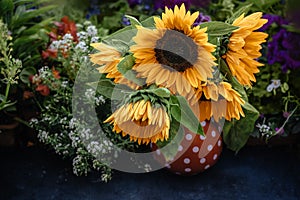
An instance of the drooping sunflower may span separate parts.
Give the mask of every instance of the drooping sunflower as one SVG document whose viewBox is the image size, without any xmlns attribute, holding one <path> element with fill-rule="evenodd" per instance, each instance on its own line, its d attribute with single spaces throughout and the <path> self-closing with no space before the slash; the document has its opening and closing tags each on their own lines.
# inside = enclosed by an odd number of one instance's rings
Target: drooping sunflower
<svg viewBox="0 0 300 200">
<path fill-rule="evenodd" d="M 268 34 L 256 31 L 264 25 L 269 20 L 265 19 L 262 19 L 262 12 L 256 12 L 244 18 L 244 13 L 234 21 L 232 25 L 240 27 L 234 31 L 229 38 L 229 42 L 227 46 L 228 49 L 226 53 L 222 56 L 226 61 L 231 72 L 233 76 L 235 76 L 240 83 L 244 85 L 251 86 L 251 81 L 255 82 L 256 80 L 254 74 L 259 72 L 258 67 L 264 65 L 255 60 L 261 56 L 260 49 L 262 48 L 261 43 L 265 42 Z"/>
<path fill-rule="evenodd" d="M 90 55 L 90 59 L 92 63 L 100 65 L 101 67 L 97 68 L 100 73 L 108 74 L 105 77 L 114 79 L 114 82 L 117 83 L 126 85 L 132 88 L 133 89 L 137 89 L 139 86 L 133 82 L 127 79 L 118 71 L 117 66 L 122 59 L 121 54 L 118 50 L 113 47 L 103 43 L 94 43 L 90 45 L 101 52 L 99 52 Z"/>
<path fill-rule="evenodd" d="M 156 17 L 154 19 L 156 29 L 149 29 L 144 27 L 138 26 L 137 34 L 133 39 L 136 44 L 130 47 L 130 51 L 133 52 L 136 64 L 132 68 L 138 72 L 136 76 L 146 78 L 146 84 L 156 84 L 160 86 L 168 88 L 171 92 L 186 96 L 191 93 L 193 88 L 196 88 L 201 81 L 206 82 L 208 78 L 212 78 L 212 74 L 215 58 L 212 54 L 216 47 L 208 42 L 208 37 L 206 33 L 206 28 L 200 29 L 199 26 L 193 27 L 194 22 L 200 13 L 198 12 L 191 14 L 189 10 L 187 13 L 183 3 L 181 7 L 175 6 L 174 11 L 171 9 L 165 8 L 165 13 L 162 14 L 162 18 Z"/>
<path fill-rule="evenodd" d="M 232 88 L 230 84 L 226 82 L 215 83 L 211 82 L 207 82 L 207 84 L 199 88 L 201 97 L 198 106 L 198 110 L 194 110 L 197 109 L 194 104 L 193 109 L 195 114 L 199 116 L 199 121 L 210 120 L 212 117 L 217 123 L 220 119 L 224 118 L 229 121 L 233 118 L 239 120 L 242 115 L 244 118 L 244 113 L 241 106 L 245 103 L 240 94 Z"/>
<path fill-rule="evenodd" d="M 161 141 L 169 139 L 170 119 L 164 107 L 156 105 L 157 106 L 152 106 L 150 101 L 141 100 L 134 103 L 129 103 L 122 106 L 118 109 L 108 118 L 103 122 L 113 124 L 113 132 L 120 133 L 124 136 L 129 135 L 131 141 L 136 141 L 140 144 L 147 144 L 150 142 L 155 143 L 159 140 Z"/>
</svg>

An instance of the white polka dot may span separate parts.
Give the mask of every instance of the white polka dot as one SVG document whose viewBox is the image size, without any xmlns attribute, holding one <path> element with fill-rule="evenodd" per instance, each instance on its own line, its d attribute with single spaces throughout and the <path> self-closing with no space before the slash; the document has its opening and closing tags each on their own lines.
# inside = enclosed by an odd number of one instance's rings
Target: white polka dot
<svg viewBox="0 0 300 200">
<path fill-rule="evenodd" d="M 191 140 L 192 139 L 192 135 L 190 134 L 186 134 L 185 138 L 187 139 L 185 140 Z"/>
<path fill-rule="evenodd" d="M 215 154 L 214 153 L 213 160 L 216 160 L 218 156 L 219 155 Z"/>
<path fill-rule="evenodd" d="M 161 154 L 160 150 L 156 150 L 156 154 L 159 155 Z"/>
<path fill-rule="evenodd" d="M 181 173 L 180 172 L 176 172 L 175 174 L 180 175 Z"/>
<path fill-rule="evenodd" d="M 200 135 L 200 139 L 203 140 L 207 139 L 206 138 L 206 136 Z"/>
<path fill-rule="evenodd" d="M 191 168 L 185 168 L 185 172 L 191 172 Z"/>
<path fill-rule="evenodd" d="M 189 164 L 190 163 L 190 159 L 189 158 L 185 158 L 184 161 L 185 164 Z"/>
<path fill-rule="evenodd" d="M 165 164 L 165 167 L 170 169 L 172 167 L 168 164 L 169 163 Z"/>
<path fill-rule="evenodd" d="M 212 145 L 208 145 L 207 150 L 210 151 L 214 148 L 213 147 Z"/>
<path fill-rule="evenodd" d="M 207 169 L 211 166 L 209 165 L 207 165 L 203 168 L 206 169 Z"/>
<path fill-rule="evenodd" d="M 183 149 L 183 148 L 180 144 L 178 147 L 178 151 L 182 151 Z"/>
<path fill-rule="evenodd" d="M 200 161 L 201 164 L 203 164 L 207 161 L 206 160 L 205 158 L 201 158 Z"/>
<path fill-rule="evenodd" d="M 198 146 L 194 146 L 192 150 L 195 154 L 196 153 L 199 151 L 199 147 Z"/>
<path fill-rule="evenodd" d="M 213 130 L 211 133 L 212 137 L 216 137 L 216 132 Z"/>
<path fill-rule="evenodd" d="M 220 148 L 221 144 L 221 140 L 218 141 L 218 145 Z"/>
<path fill-rule="evenodd" d="M 201 124 L 202 128 L 203 127 L 206 125 L 206 121 L 202 121 Z"/>
<path fill-rule="evenodd" d="M 223 131 L 222 130 L 221 126 L 218 127 L 219 132 Z"/>
</svg>

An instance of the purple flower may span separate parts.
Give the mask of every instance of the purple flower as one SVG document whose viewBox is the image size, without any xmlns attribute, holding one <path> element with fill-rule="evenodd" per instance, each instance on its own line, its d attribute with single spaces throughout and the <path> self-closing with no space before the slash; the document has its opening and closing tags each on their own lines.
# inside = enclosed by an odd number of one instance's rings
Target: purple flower
<svg viewBox="0 0 300 200">
<path fill-rule="evenodd" d="M 284 130 L 285 129 L 276 127 L 275 130 L 278 135 L 280 135 L 284 134 Z"/>
<path fill-rule="evenodd" d="M 90 5 L 88 9 L 88 13 L 86 15 L 86 19 L 90 19 L 92 16 L 97 15 L 95 16 L 100 15 L 100 9 L 99 11 L 98 1 L 96 0 L 90 0 Z"/>
<path fill-rule="evenodd" d="M 275 23 L 279 26 L 283 25 L 288 24 L 288 21 L 281 17 L 281 16 L 270 14 L 266 14 L 262 17 L 265 19 L 268 19 L 268 22 L 259 30 L 263 31 L 267 30 L 273 23 Z"/>
<path fill-rule="evenodd" d="M 202 13 L 200 13 L 198 17 L 195 21 L 193 25 L 193 26 L 197 26 L 205 22 L 210 22 L 211 21 L 211 17 L 207 15 L 205 15 Z"/>
<path fill-rule="evenodd" d="M 154 9 L 156 9 L 156 10 L 160 8 L 163 9 L 165 8 L 165 6 L 171 9 L 172 9 L 176 6 L 175 5 L 181 6 L 182 2 L 183 4 L 184 2 L 186 9 L 190 9 L 189 8 L 191 4 L 191 0 L 154 0 Z"/>
<path fill-rule="evenodd" d="M 191 0 L 191 4 L 195 6 L 203 8 L 203 7 L 207 7 L 211 2 L 211 0 Z"/>
<path fill-rule="evenodd" d="M 128 3 L 130 7 L 133 7 L 142 3 L 142 0 L 127 0 Z"/>
<path fill-rule="evenodd" d="M 130 21 L 127 17 L 123 16 L 121 20 L 121 23 L 126 26 L 127 26 L 131 25 Z"/>
<path fill-rule="evenodd" d="M 290 113 L 285 111 L 284 113 L 283 111 L 283 117 L 288 118 L 290 114 Z"/>
<path fill-rule="evenodd" d="M 282 71 L 286 73 L 288 69 L 295 69 L 300 68 L 300 48 L 299 50 L 300 42 L 300 34 L 289 32 L 285 29 L 281 28 L 277 33 L 273 35 L 272 40 L 268 42 L 268 52 L 267 56 L 268 60 L 268 64 L 280 63 L 282 66 Z"/>
</svg>

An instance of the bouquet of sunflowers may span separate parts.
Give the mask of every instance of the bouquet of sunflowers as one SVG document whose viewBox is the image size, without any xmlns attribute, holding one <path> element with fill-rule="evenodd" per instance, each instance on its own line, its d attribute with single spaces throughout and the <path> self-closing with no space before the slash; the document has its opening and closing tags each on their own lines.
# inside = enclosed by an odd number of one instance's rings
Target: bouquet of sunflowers
<svg viewBox="0 0 300 200">
<path fill-rule="evenodd" d="M 94 43 L 95 52 L 90 55 L 90 59 L 101 75 L 97 83 L 97 92 L 112 100 L 112 113 L 104 122 L 112 125 L 112 131 L 137 143 L 142 146 L 150 144 L 156 148 L 160 148 L 171 142 L 183 129 L 205 138 L 207 130 L 204 125 L 208 122 L 216 124 L 223 133 L 224 142 L 231 149 L 237 151 L 245 144 L 259 115 L 258 111 L 248 103 L 245 88 L 251 88 L 252 82 L 256 81 L 254 74 L 259 73 L 259 67 L 263 65 L 256 60 L 260 57 L 261 44 L 266 41 L 268 34 L 258 31 L 267 21 L 259 12 L 244 16 L 251 4 L 240 9 L 224 22 L 217 21 L 195 24 L 195 20 L 199 17 L 199 12 L 190 13 L 183 4 L 170 9 L 166 7 L 161 16 L 153 16 L 142 21 L 130 16 L 126 16 L 132 24 L 102 39 L 101 43 Z M 184 159 L 186 165 L 191 161 Z M 185 135 L 188 141 L 190 136 Z M 187 173 L 191 169 L 185 169 Z M 213 148 L 208 146 L 209 151 Z"/>
</svg>

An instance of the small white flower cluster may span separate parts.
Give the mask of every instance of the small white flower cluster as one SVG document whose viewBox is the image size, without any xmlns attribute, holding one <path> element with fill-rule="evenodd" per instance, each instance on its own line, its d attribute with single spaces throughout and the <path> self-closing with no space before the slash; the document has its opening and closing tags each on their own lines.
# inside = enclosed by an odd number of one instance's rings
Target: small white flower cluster
<svg viewBox="0 0 300 200">
<path fill-rule="evenodd" d="M 62 81 L 61 83 L 61 87 L 64 88 L 65 88 L 69 85 L 68 81 Z"/>
<path fill-rule="evenodd" d="M 75 49 L 78 49 L 82 51 L 83 52 L 87 51 L 88 49 L 88 48 L 85 42 L 84 41 L 80 41 L 75 47 Z"/>
<path fill-rule="evenodd" d="M 100 155 L 104 155 L 109 152 L 111 152 L 113 148 L 113 144 L 109 141 L 104 139 L 104 140 L 100 141 L 102 142 L 97 141 L 93 141 L 88 144 L 87 149 L 93 156 L 98 157 Z"/>
<path fill-rule="evenodd" d="M 79 49 L 84 52 L 87 51 L 90 43 L 95 43 L 99 41 L 98 32 L 96 26 L 92 25 L 90 21 L 85 21 L 83 25 L 79 24 L 76 25 L 78 29 L 82 29 L 82 31 L 78 32 L 77 35 L 79 42 L 75 47 L 75 49 Z"/>
<path fill-rule="evenodd" d="M 29 126 L 32 127 L 33 127 L 39 123 L 39 122 L 37 118 L 33 118 L 29 120 Z"/>
<path fill-rule="evenodd" d="M 39 140 L 44 143 L 46 143 L 48 141 L 49 137 L 49 133 L 43 130 L 39 130 L 38 136 L 37 134 Z"/>
<path fill-rule="evenodd" d="M 262 136 L 271 137 L 269 136 L 273 135 L 272 129 L 271 129 L 270 125 L 267 125 L 263 123 L 264 124 L 259 124 L 259 123 L 255 126 L 259 129 L 259 133 L 260 132 Z"/>
<path fill-rule="evenodd" d="M 38 81 L 34 79 L 44 79 L 48 77 L 50 71 L 48 66 L 44 66 L 42 67 L 38 70 L 38 74 L 36 74 L 33 78 L 34 80 L 32 81 Z"/>
<path fill-rule="evenodd" d="M 56 40 L 54 41 L 50 44 L 49 49 L 55 50 L 59 50 L 60 52 L 64 53 L 68 52 L 71 47 L 73 44 L 73 36 L 70 34 L 68 33 L 64 35 L 61 40 Z"/>
<path fill-rule="evenodd" d="M 98 106 L 105 103 L 105 100 L 103 96 L 102 95 L 96 96 L 95 95 L 95 91 L 92 89 L 87 89 L 85 92 L 85 96 L 89 102 L 90 103 L 95 103 L 96 106 Z"/>
<path fill-rule="evenodd" d="M 88 168 L 86 168 L 86 165 L 84 157 L 81 155 L 76 155 L 78 156 L 74 157 L 73 162 L 73 173 L 78 176 L 82 175 L 84 175 L 82 174 L 87 175 L 88 171 Z"/>
</svg>

